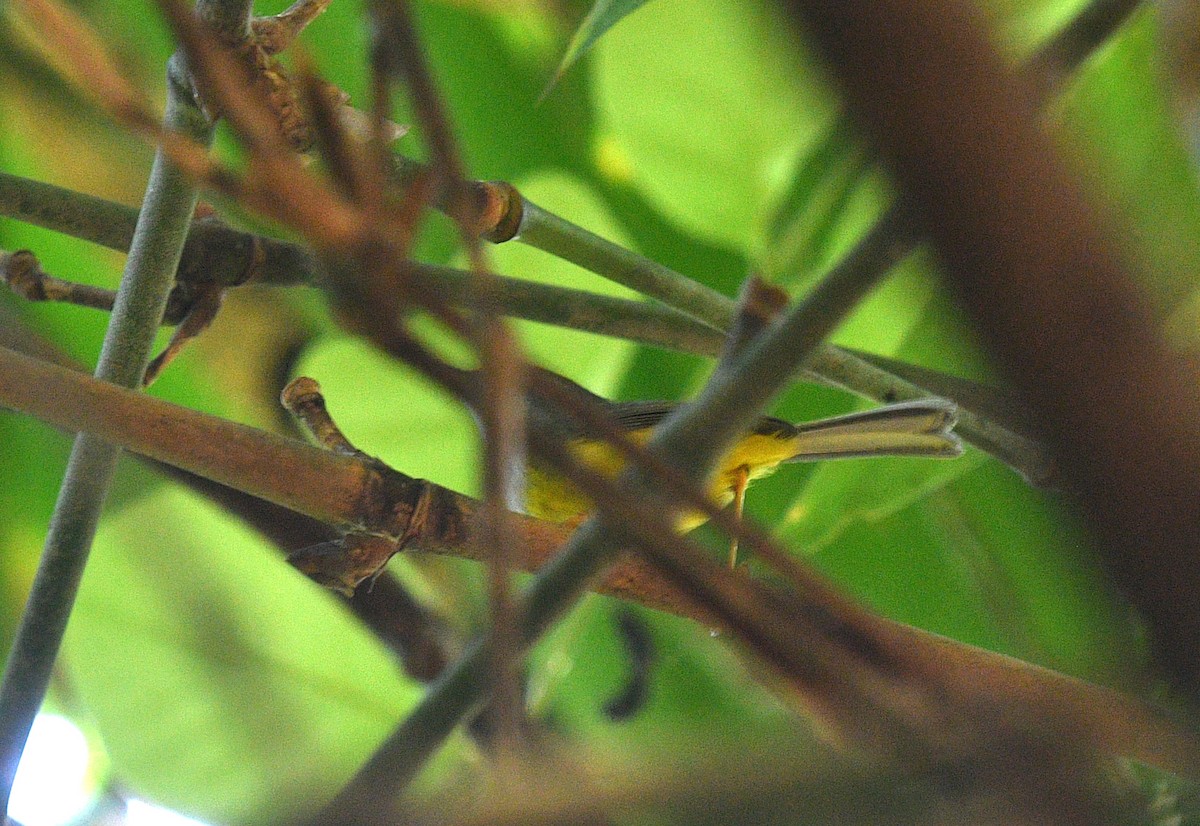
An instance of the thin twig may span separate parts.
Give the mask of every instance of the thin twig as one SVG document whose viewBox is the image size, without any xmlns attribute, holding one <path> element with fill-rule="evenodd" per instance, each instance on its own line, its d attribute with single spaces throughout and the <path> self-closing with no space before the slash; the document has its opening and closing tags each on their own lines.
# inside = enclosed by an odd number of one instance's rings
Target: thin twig
<svg viewBox="0 0 1200 826">
<path fill-rule="evenodd" d="M 829 384 L 844 388 L 873 389 L 869 395 L 887 403 L 928 398 L 931 393 L 955 400 L 959 408 L 956 432 L 973 445 L 995 457 L 1022 475 L 1030 485 L 1041 488 L 1058 488 L 1061 483 L 1059 466 L 1039 439 L 1034 415 L 1010 393 L 1002 389 L 874 355 L 826 347 L 820 350 L 812 365 Z"/>
<path fill-rule="evenodd" d="M 122 252 L 128 252 L 138 217 L 138 208 L 0 171 L 0 214 L 18 220 L 98 244 Z"/>
<path fill-rule="evenodd" d="M 199 25 L 180 0 L 159 0 L 182 49 L 189 55 L 189 73 L 206 101 L 220 101 L 222 115 L 242 140 L 253 159 L 254 174 L 240 181 L 241 189 L 233 194 L 241 201 L 296 225 L 306 226 L 312 234 L 310 241 L 329 249 L 353 247 L 358 241 L 359 224 L 354 210 L 325 188 L 303 165 L 281 131 L 276 114 L 266 100 L 263 91 L 253 83 L 242 64 L 228 47 Z M 203 175 L 200 180 L 208 182 L 211 175 Z"/>
<path fill-rule="evenodd" d="M 0 252 L 0 281 L 5 282 L 12 291 L 28 301 L 46 301 L 61 302 L 111 312 L 116 304 L 117 291 L 57 278 L 45 272 L 36 256 L 28 250 L 20 250 L 13 253 Z M 162 324 L 178 323 L 182 318 L 184 308 L 181 301 L 169 299 Z M 173 291 L 171 297 L 178 295 Z"/>
<path fill-rule="evenodd" d="M 121 113 L 122 117 L 156 129 L 161 123 L 147 104 L 144 96 L 116 68 L 110 56 L 89 27 L 83 24 L 82 20 L 66 7 L 47 0 L 22 0 L 14 5 L 17 12 L 27 17 L 41 36 L 55 47 L 47 52 L 56 57 L 56 67 L 70 82 L 73 87 L 108 111 Z M 214 3 L 204 3 L 204 7 L 213 7 Z"/>
<path fill-rule="evenodd" d="M 492 615 L 492 705 L 499 753 L 503 755 L 517 746 L 524 716 L 519 665 L 517 622 L 511 590 L 511 572 L 522 553 L 519 536 L 507 507 L 521 498 L 525 449 L 524 387 L 526 367 L 518 343 L 500 317 L 498 279 L 491 273 L 472 214 L 471 205 L 461 184 L 466 175 L 447 114 L 423 55 L 407 0 L 389 0 L 372 5 L 379 40 L 374 51 L 382 57 L 375 69 L 390 69 L 405 81 L 413 99 L 416 116 L 431 150 L 434 187 L 448 192 L 447 212 L 458 226 L 471 263 L 472 276 L 466 302 L 472 321 L 473 342 L 481 360 L 483 404 L 477 408 L 484 440 L 484 511 L 479 540 L 489 553 L 489 598 Z M 378 110 L 375 122 L 382 122 L 386 113 Z"/>
<path fill-rule="evenodd" d="M 698 282 L 596 235 L 534 204 L 524 198 L 521 219 L 515 239 L 608 278 L 641 294 L 655 298 L 720 330 L 727 330 L 733 319 L 736 307 L 731 299 Z"/>
<path fill-rule="evenodd" d="M 912 367 L 893 361 L 894 370 L 872 358 L 823 343 L 817 350 L 807 378 L 885 403 L 944 395 L 960 403 L 959 434 L 968 442 L 998 457 L 1036 485 L 1053 485 L 1057 474 L 1050 461 L 1024 429 L 1005 425 L 1010 416 L 1008 403 L 994 411 L 987 401 L 996 395 L 983 386 L 964 399 L 940 388 L 954 385 L 956 377 L 929 371 L 930 386 L 923 385 Z M 724 344 L 723 332 L 657 301 L 636 301 L 496 275 L 496 300 L 506 315 L 701 355 L 716 356 Z M 222 284 L 254 283 L 275 284 L 321 283 L 324 276 L 315 256 L 300 245 L 237 231 L 216 220 L 206 219 L 194 223 L 179 274 L 181 283 L 210 278 Z M 108 232 L 113 227 L 132 226 L 137 210 L 0 172 L 0 213 L 122 250 L 124 232 Z M 410 272 L 419 289 L 441 291 L 450 303 L 465 303 L 470 275 L 458 269 L 414 263 Z"/>
<path fill-rule="evenodd" d="M 42 702 L 82 575 L 119 452 L 118 448 L 87 433 L 76 438 L 56 504 L 39 567 L 0 683 L 0 811 L 6 810 L 15 773 L 34 718 Z M 139 386 L 176 272 L 197 197 L 196 185 L 161 152 L 157 152 L 144 202 L 96 370 L 96 378 L 127 387 Z M 206 144 L 211 138 L 211 125 L 195 107 L 189 90 L 170 82 L 164 127 Z M 213 15 L 236 14 L 239 7 L 248 14 L 249 3 L 200 2 L 199 11 Z M 82 33 L 87 31 L 58 7 L 34 4 L 42 15 L 59 15 L 58 27 Z M 125 97 L 129 93 L 118 88 L 113 94 Z M 94 52 L 102 63 L 103 51 L 97 48 Z M 128 96 L 122 105 L 133 106 Z"/>
<path fill-rule="evenodd" d="M 521 204 L 521 224 L 515 239 L 534 246 L 659 300 L 699 321 L 691 335 L 706 337 L 704 327 L 726 330 L 736 309 L 733 300 L 670 269 L 593 234 L 523 199 L 515 190 L 506 196 L 509 202 L 516 200 Z M 831 344 L 820 344 L 807 368 L 810 378 L 879 401 L 915 400 L 937 395 Z M 961 403 L 958 431 L 964 440 L 1002 460 L 1035 485 L 1050 485 L 1055 481 L 1053 464 L 1038 444 L 1022 434 L 992 420 L 986 407 L 976 408 Z M 888 210 L 839 263 L 836 270 L 877 268 L 886 272 L 905 258 L 916 246 L 916 236 L 910 226 L 902 225 L 898 209 Z M 396 159 L 399 175 L 413 175 L 417 165 L 405 159 Z M 482 182 L 468 182 L 485 190 L 492 185 Z"/>
<path fill-rule="evenodd" d="M 272 284 L 301 284 L 318 280 L 316 262 L 310 251 L 299 245 L 237 230 L 214 217 L 193 220 L 177 277 L 179 282 L 210 280 L 229 287 L 253 279 Z M 0 171 L 0 214 L 122 252 L 128 251 L 138 217 L 136 208 Z"/>
</svg>

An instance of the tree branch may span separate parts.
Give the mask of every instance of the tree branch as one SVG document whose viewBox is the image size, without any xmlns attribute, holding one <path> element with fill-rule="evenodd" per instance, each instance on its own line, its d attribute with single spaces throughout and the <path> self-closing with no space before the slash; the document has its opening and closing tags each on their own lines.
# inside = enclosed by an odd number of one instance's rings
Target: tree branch
<svg viewBox="0 0 1200 826">
<path fill-rule="evenodd" d="M 82 575 L 103 503 L 108 493 L 119 449 L 94 435 L 84 433 L 75 441 L 51 522 L 44 550 L 5 669 L 0 694 L 0 809 L 6 809 L 21 753 L 46 690 Z M 195 184 L 160 152 L 156 154 L 144 204 L 131 243 L 130 252 L 96 370 L 96 378 L 127 387 L 139 386 L 174 278 L 198 194 Z M 164 127 L 205 143 L 211 138 L 211 125 L 195 107 L 189 91 L 170 77 Z M 48 10 L 35 4 L 35 13 L 46 14 Z"/>
<path fill-rule="evenodd" d="M 887 363 L 831 345 L 820 344 L 805 377 L 885 403 L 942 395 L 960 405 L 959 434 L 970 443 L 996 456 L 1036 485 L 1053 485 L 1056 479 L 1052 463 L 1027 435 L 1007 424 L 1009 404 L 993 411 L 995 392 L 983 386 L 963 397 L 947 389 L 971 386 L 958 378 L 893 361 Z M 635 301 L 497 275 L 494 296 L 505 315 L 715 358 L 724 344 L 725 334 L 693 317 L 657 301 Z M 211 280 L 231 286 L 247 282 L 284 285 L 305 283 L 320 284 L 324 275 L 312 252 L 296 244 L 241 232 L 211 218 L 194 222 L 178 275 L 181 284 Z M 0 172 L 0 213 L 122 250 L 122 232 L 107 232 L 109 220 L 118 228 L 137 219 L 135 209 Z M 471 274 L 453 268 L 413 263 L 411 272 L 417 288 L 438 293 L 449 303 L 463 303 Z M 847 257 L 847 266 L 876 254 L 866 242 Z M 917 375 L 930 380 L 924 385 Z"/>
<path fill-rule="evenodd" d="M 393 576 L 378 577 L 371 588 L 358 589 L 349 600 L 349 607 L 379 639 L 398 656 L 409 676 L 428 683 L 446 666 L 445 638 L 448 633 L 438 618 L 410 595 Z M 312 518 L 166 463 L 138 456 L 154 471 L 204 497 L 245 523 L 285 553 L 335 540 L 339 534 L 331 526 Z M 23 323 L 16 313 L 0 304 L 0 345 L 26 355 L 80 372 L 83 368 Z"/>
<path fill-rule="evenodd" d="M 367 491 L 381 489 L 403 494 L 402 486 L 378 481 L 378 466 L 365 460 L 346 457 L 99 382 L 89 377 L 0 348 L 0 404 L 69 431 L 87 430 L 130 451 L 162 461 L 327 522 L 361 525 L 379 518 L 379 511 L 401 508 L 401 522 L 407 515 L 402 499 L 371 501 Z M 1200 778 L 1200 738 L 1159 711 L 1125 695 L 886 619 L 876 617 L 877 631 L 933 667 L 946 669 L 953 681 L 974 687 L 984 702 L 1010 702 L 1081 720 L 1113 754 L 1123 754 L 1187 777 Z M 644 564 L 621 562 L 596 590 L 706 622 L 709 616 L 681 598 Z M 460 527 L 470 522 L 475 501 L 446 490 L 437 497 L 449 503 L 448 517 L 434 524 L 412 547 L 426 552 L 472 558 L 477 552 Z M 569 536 L 569 528 L 523 517 L 520 524 L 530 554 L 520 563 L 526 570 L 536 570 L 556 555 Z"/>
</svg>

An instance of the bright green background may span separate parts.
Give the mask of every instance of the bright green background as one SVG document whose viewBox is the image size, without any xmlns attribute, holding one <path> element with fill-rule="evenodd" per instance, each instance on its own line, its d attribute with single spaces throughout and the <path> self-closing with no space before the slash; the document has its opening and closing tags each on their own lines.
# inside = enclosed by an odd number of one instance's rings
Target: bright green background
<svg viewBox="0 0 1200 826">
<path fill-rule="evenodd" d="M 762 272 L 797 293 L 812 284 L 862 232 L 885 200 L 887 188 L 823 80 L 772 4 L 739 0 L 655 0 L 625 19 L 605 16 L 639 4 L 604 3 L 576 43 L 615 22 L 538 102 L 587 8 L 580 4 L 425 2 L 415 3 L 426 49 L 473 176 L 512 181 L 541 206 L 731 294 L 748 272 Z M 331 599 L 289 569 L 272 548 L 195 497 L 170 487 L 127 460 L 101 530 L 69 633 L 56 697 L 105 743 L 114 779 L 152 799 L 217 822 L 279 821 L 331 795 L 420 695 L 388 655 Z M 900 459 L 789 467 L 753 489 L 748 509 L 849 590 L 888 616 L 1110 684 L 1148 689 L 1140 626 L 1105 586 L 1080 532 L 1054 496 L 1030 490 L 1009 470 L 973 451 L 952 463 Z M 295 368 L 321 380 L 334 414 L 357 445 L 407 472 L 471 493 L 477 486 L 477 447 L 471 420 L 441 393 L 335 327 L 314 294 L 262 291 L 231 299 L 222 321 L 170 369 L 154 393 L 262 427 L 279 427 L 270 377 L 283 360 L 281 340 L 307 339 Z M 640 610 L 660 651 L 647 706 L 626 724 L 607 720 L 601 706 L 620 690 L 628 666 L 613 630 L 614 602 L 590 598 L 540 645 L 529 664 L 530 707 L 568 741 L 612 760 L 684 754 L 713 737 L 746 741 L 806 727 L 758 686 L 728 645 L 694 624 Z M 1089 63 L 1047 116 L 1098 191 L 1111 201 L 1151 295 L 1165 313 L 1192 304 L 1200 261 L 1200 209 L 1194 169 L 1171 119 L 1156 18 L 1146 11 Z M 140 197 L 151 154 L 53 81 L 20 31 L 0 18 L 1 169 L 135 204 Z M 22 417 L 0 412 L 0 634 L 10 636 L 35 564 L 68 446 L 63 437 Z M 896 272 L 836 335 L 842 343 L 975 377 L 990 375 L 922 255 Z M 601 393 L 626 398 L 679 398 L 696 389 L 709 368 L 702 360 L 522 323 L 521 338 L 530 355 Z M 160 97 L 168 46 L 156 10 L 136 0 L 80 5 L 141 85 Z M 332 80 L 363 102 L 365 33 L 360 4 L 338 0 L 303 39 L 304 48 Z M 0 247 L 35 249 L 51 273 L 99 284 L 116 284 L 122 257 L 0 219 Z M 394 566 L 460 628 L 477 626 L 482 615 L 471 566 L 400 560 Z M 1008 0 L 987 4 L 999 40 L 1016 60 L 1062 24 L 1079 3 Z M 75 308 L 26 306 L 4 294 L 0 299 L 72 355 L 91 364 L 104 328 L 101 314 Z M 489 251 L 499 272 L 622 295 L 621 289 L 534 250 L 511 244 Z M 776 414 L 799 419 L 842 412 L 856 403 L 843 395 L 800 385 L 778 401 Z M 459 740 L 429 783 L 465 784 L 480 757 Z M 419 247 L 426 260 L 455 260 L 451 234 L 436 219 Z M 413 137 L 400 150 L 421 154 Z"/>
</svg>

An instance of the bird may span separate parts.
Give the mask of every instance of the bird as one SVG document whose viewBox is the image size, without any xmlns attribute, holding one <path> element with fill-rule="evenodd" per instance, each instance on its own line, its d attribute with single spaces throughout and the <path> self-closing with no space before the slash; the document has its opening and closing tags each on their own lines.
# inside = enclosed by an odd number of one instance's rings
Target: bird
<svg viewBox="0 0 1200 826">
<path fill-rule="evenodd" d="M 893 403 L 862 411 L 797 424 L 773 417 L 761 417 L 718 459 L 705 487 L 711 500 L 722 509 L 732 503 L 739 518 L 748 484 L 773 473 L 784 463 L 885 456 L 958 457 L 963 451 L 962 441 L 953 432 L 957 417 L 957 406 L 947 399 L 932 398 Z M 579 521 L 594 508 L 588 496 L 555 469 L 534 457 L 529 460 L 525 472 L 524 511 L 537 518 L 558 522 Z M 626 459 L 617 448 L 587 433 L 560 413 L 532 403 L 528 414 L 540 418 L 582 464 L 613 479 L 626 467 Z M 674 401 L 610 401 L 561 376 L 548 374 L 573 392 L 585 395 L 607 412 L 614 423 L 636 443 L 644 446 L 655 428 L 680 405 Z M 676 519 L 679 532 L 688 532 L 708 520 L 700 512 L 685 512 Z M 731 563 L 736 559 L 736 546 L 732 546 Z"/>
</svg>

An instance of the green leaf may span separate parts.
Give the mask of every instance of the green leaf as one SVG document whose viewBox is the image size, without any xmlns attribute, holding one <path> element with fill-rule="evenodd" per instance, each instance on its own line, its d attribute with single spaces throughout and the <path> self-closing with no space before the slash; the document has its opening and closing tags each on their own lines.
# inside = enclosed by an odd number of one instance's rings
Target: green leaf
<svg viewBox="0 0 1200 826">
<path fill-rule="evenodd" d="M 845 116 L 833 121 L 828 130 L 801 155 L 777 210 L 772 216 L 759 266 L 765 277 L 794 291 L 810 286 L 817 276 L 832 266 L 861 235 L 865 222 L 873 222 L 879 216 L 878 175 L 871 162 L 872 155 L 854 136 L 853 126 Z"/>
<path fill-rule="evenodd" d="M 331 596 L 303 578 L 247 529 L 192 494 L 162 484 L 107 516 L 98 535 L 64 648 L 72 684 L 99 728 L 117 776 L 137 794 L 214 822 L 260 823 L 286 821 L 331 797 L 376 747 L 420 694 L 420 688 L 404 678 L 386 650 Z"/>
<path fill-rule="evenodd" d="M 641 9 L 634 24 L 614 29 L 596 45 L 593 54 L 596 100 L 602 127 L 599 156 L 601 174 L 621 177 L 641 190 L 651 203 L 686 230 L 744 252 L 758 245 L 766 229 L 771 208 L 786 185 L 786 171 L 799 151 L 821 137 L 835 107 L 810 58 L 800 49 L 782 10 L 774 3 L 725 0 L 660 0 Z"/>
<path fill-rule="evenodd" d="M 857 521 L 813 559 L 839 582 L 883 614 L 947 636 L 1100 681 L 1129 685 L 1145 662 L 1146 651 L 1138 629 L 1089 556 L 1082 533 L 1054 501 L 1024 484 L 1015 474 L 993 462 L 979 462 L 957 482 L 877 521 Z M 781 538 L 791 542 L 790 530 Z"/>
<path fill-rule="evenodd" d="M 767 735 L 797 726 L 795 714 L 753 679 L 726 641 L 695 623 L 648 610 L 635 609 L 636 620 L 644 623 L 653 646 L 644 705 L 625 721 L 614 721 L 604 711 L 605 705 L 622 692 L 631 676 L 628 656 L 616 629 L 617 601 L 595 596 L 587 598 L 537 645 L 529 658 L 528 687 L 531 709 L 549 724 L 594 746 L 625 755 L 661 753 L 672 746 L 683 746 L 699 732 L 739 731 L 739 736 Z"/>
<path fill-rule="evenodd" d="M 592 120 L 585 78 L 568 78 L 553 96 L 538 104 L 549 63 L 557 56 L 554 38 L 538 34 L 551 24 L 533 14 L 506 10 L 504 4 L 494 4 L 495 11 L 483 11 L 479 5 L 426 1 L 413 4 L 419 34 L 437 92 L 445 106 L 469 176 L 511 181 L 548 167 L 582 170 L 588 167 Z M 366 30 L 360 5 L 334 3 L 305 33 L 301 43 L 315 51 L 316 62 L 332 81 L 352 95 L 352 104 L 367 110 L 371 96 L 364 62 L 346 58 L 366 51 Z M 416 126 L 416 119 L 407 96 L 397 95 L 394 121 Z M 420 128 L 416 128 L 398 143 L 398 150 L 410 155 L 420 154 Z"/>
<path fill-rule="evenodd" d="M 586 53 L 600 37 L 622 19 L 644 5 L 648 0 L 597 0 L 594 4 L 574 34 L 546 90 L 547 94 L 568 69 Z"/>
<path fill-rule="evenodd" d="M 1162 312 L 1170 312 L 1197 295 L 1196 273 L 1200 271 L 1200 186 L 1194 160 L 1183 143 L 1171 104 L 1156 11 L 1147 7 L 1119 35 L 1089 62 L 1062 102 L 1059 117 L 1068 128 L 1076 158 L 1086 161 L 1091 176 L 1115 213 L 1116 237 L 1144 277 L 1143 284 Z"/>
<path fill-rule="evenodd" d="M 779 523 L 779 528 L 788 539 L 806 552 L 815 552 L 831 547 L 843 533 L 857 525 L 873 525 L 904 510 L 978 465 L 982 457 L 973 454 L 953 460 L 936 460 L 913 458 L 886 458 L 836 461 L 822 462 L 811 474 L 807 484 Z"/>
<path fill-rule="evenodd" d="M 0 569 L 3 604 L 0 608 L 0 646 L 7 651 L 14 633 L 44 545 L 48 515 L 52 512 L 66 465 L 70 442 L 67 438 L 29 417 L 0 410 L 0 444 L 17 446 L 21 449 L 0 450 L 0 477 L 15 481 L 0 488 L 0 546 L 5 549 Z"/>
</svg>

